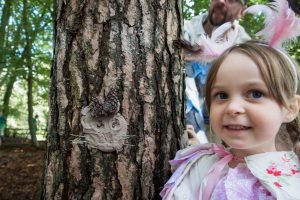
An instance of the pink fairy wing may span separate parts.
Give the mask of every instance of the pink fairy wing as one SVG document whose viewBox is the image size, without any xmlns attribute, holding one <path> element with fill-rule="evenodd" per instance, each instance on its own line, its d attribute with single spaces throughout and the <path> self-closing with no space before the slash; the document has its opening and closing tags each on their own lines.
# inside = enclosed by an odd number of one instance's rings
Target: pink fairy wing
<svg viewBox="0 0 300 200">
<path fill-rule="evenodd" d="M 270 40 L 270 46 L 281 46 L 281 44 L 285 41 L 294 39 L 298 36 L 300 35 L 299 28 L 299 20 L 296 16 L 294 12 L 289 8 L 289 5 L 287 1 L 277 0 L 271 4 L 276 10 L 277 8 L 277 19 L 271 24 L 273 24 L 275 28 L 275 32 L 273 36 Z"/>
<path fill-rule="evenodd" d="M 216 46 L 218 45 L 215 43 L 207 37 L 203 36 L 201 39 L 201 42 L 199 41 L 198 45 L 201 46 L 201 51 L 193 52 L 189 52 L 185 54 L 185 60 L 193 60 L 202 62 L 206 63 L 211 61 L 220 55 L 220 51 L 219 50 Z"/>
<path fill-rule="evenodd" d="M 213 46 L 215 46 L 211 40 L 207 37 L 206 36 L 202 36 L 200 40 L 197 43 L 197 45 L 201 46 L 201 51 L 193 52 L 186 52 L 185 56 L 185 60 L 192 60 L 204 62 L 209 62 L 219 55 L 219 53 L 215 47 Z"/>
<path fill-rule="evenodd" d="M 249 13 L 258 14 L 261 12 L 265 14 L 265 27 L 261 30 L 256 34 L 264 37 L 271 47 L 281 47 L 283 42 L 294 39 L 300 35 L 300 22 L 299 18 L 297 18 L 295 14 L 289 7 L 288 1 L 284 0 L 273 0 L 275 1 L 269 4 L 270 7 L 262 5 L 255 5 L 248 8 L 247 11 Z"/>
</svg>

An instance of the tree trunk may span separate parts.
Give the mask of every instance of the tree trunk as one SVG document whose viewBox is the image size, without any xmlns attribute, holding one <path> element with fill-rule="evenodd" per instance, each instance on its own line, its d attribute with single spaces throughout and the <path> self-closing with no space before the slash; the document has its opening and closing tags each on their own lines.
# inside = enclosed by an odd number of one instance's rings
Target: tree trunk
<svg viewBox="0 0 300 200">
<path fill-rule="evenodd" d="M 31 28 L 30 29 L 30 24 L 28 22 L 28 12 L 28 4 L 27 0 L 23 0 L 23 10 L 25 34 L 26 44 L 24 51 L 25 55 L 26 64 L 28 72 L 27 77 L 27 100 L 28 116 L 28 120 L 29 130 L 32 142 L 35 147 L 39 146 L 36 135 L 36 129 L 34 128 L 33 117 L 33 94 L 32 90 L 33 86 L 33 76 L 31 54 L 32 42 L 32 38 L 30 38 Z"/>
<path fill-rule="evenodd" d="M 33 76 L 31 59 L 29 56 L 27 59 L 27 66 L 28 71 L 27 82 L 27 100 L 28 116 L 28 120 L 29 130 L 32 142 L 35 147 L 39 147 L 39 144 L 37 140 L 36 132 L 36 128 L 34 128 L 33 117 L 33 93 L 32 89 L 33 85 Z"/>
<path fill-rule="evenodd" d="M 173 40 L 179 38 L 181 33 L 182 1 L 144 1 L 130 1 L 84 0 L 80 1 L 72 0 L 67 1 L 57 0 L 56 34 L 55 46 L 50 95 L 49 125 L 47 143 L 47 151 L 41 199 L 150 199 L 158 199 L 160 190 L 170 175 L 168 162 L 179 147 L 179 138 L 183 133 L 182 78 L 182 66 L 180 52 L 173 47 Z M 91 140 L 87 141 L 88 134 L 83 129 L 83 115 L 87 106 L 91 106 L 92 98 L 97 97 L 102 100 L 114 88 L 121 106 L 119 112 L 125 118 L 127 125 L 127 138 L 122 148 L 115 151 L 107 151 L 91 146 Z"/>
<path fill-rule="evenodd" d="M 4 77 L 3 80 L 7 80 L 8 78 L 6 89 L 4 94 L 3 103 L 3 113 L 5 114 L 6 118 L 6 123 L 7 125 L 7 120 L 9 116 L 9 109 L 10 97 L 11 97 L 15 82 L 16 82 L 18 74 L 18 69 L 20 69 L 23 64 L 23 61 L 25 56 L 25 52 L 23 52 L 20 60 L 15 60 L 12 62 L 11 63 L 9 70 L 7 73 L 7 77 Z M 21 26 L 20 26 L 17 28 L 16 35 L 14 38 L 13 43 L 12 55 L 15 56 L 17 52 L 20 41 L 20 34 Z M 6 130 L 5 134 L 5 137 L 8 137 L 8 132 Z M 1 82 L 0 84 L 1 86 Z"/>
<path fill-rule="evenodd" d="M 16 80 L 16 74 L 10 74 L 10 75 L 7 85 L 4 95 L 3 102 L 3 107 L 2 105 L 4 115 L 6 116 L 6 123 L 7 125 L 7 121 L 9 114 L 9 103 L 10 99 L 13 89 L 14 84 Z M 5 131 L 5 137 L 8 137 L 8 131 Z"/>
<path fill-rule="evenodd" d="M 8 24 L 10 13 L 11 7 L 13 0 L 5 0 L 4 5 L 2 12 L 0 28 L 0 76 L 5 65 L 5 59 L 4 61 L 5 55 L 5 46 L 6 36 L 5 38 L 7 31 L 6 29 Z"/>
</svg>

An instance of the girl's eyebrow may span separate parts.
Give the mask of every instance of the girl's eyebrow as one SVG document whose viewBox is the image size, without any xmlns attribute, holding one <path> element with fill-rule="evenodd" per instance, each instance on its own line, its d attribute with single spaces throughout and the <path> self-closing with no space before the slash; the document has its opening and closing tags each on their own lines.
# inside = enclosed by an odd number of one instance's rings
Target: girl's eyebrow
<svg viewBox="0 0 300 200">
<path fill-rule="evenodd" d="M 248 87 L 262 87 L 267 88 L 266 83 L 261 80 L 251 80 L 243 82 L 243 86 L 244 85 Z M 219 90 L 225 88 L 226 86 L 226 84 L 222 84 L 218 83 L 216 84 L 212 84 L 211 89 L 211 90 L 216 89 L 214 90 Z"/>
<path fill-rule="evenodd" d="M 221 85 L 217 85 L 213 84 L 211 87 L 211 91 L 214 90 L 220 90 L 221 89 L 225 87 Z"/>
</svg>

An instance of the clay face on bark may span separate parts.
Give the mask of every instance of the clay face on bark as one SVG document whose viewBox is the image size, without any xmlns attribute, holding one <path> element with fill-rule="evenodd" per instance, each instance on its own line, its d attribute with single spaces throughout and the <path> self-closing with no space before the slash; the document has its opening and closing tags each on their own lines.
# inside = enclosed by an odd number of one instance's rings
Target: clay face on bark
<svg viewBox="0 0 300 200">
<path fill-rule="evenodd" d="M 96 118 L 91 116 L 91 110 L 90 106 L 88 106 L 82 110 L 81 115 L 82 113 L 81 122 L 85 138 L 89 148 L 96 148 L 102 151 L 107 152 L 117 151 L 121 151 L 124 144 L 127 132 L 127 123 L 123 116 L 119 113 L 115 114 L 117 115 Z"/>
</svg>

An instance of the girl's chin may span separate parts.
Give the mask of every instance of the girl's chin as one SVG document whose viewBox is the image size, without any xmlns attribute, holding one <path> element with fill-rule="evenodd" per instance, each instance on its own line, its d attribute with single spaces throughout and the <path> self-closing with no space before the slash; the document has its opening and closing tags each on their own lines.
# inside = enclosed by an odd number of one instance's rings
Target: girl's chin
<svg viewBox="0 0 300 200">
<path fill-rule="evenodd" d="M 223 140 L 227 145 L 230 149 L 235 149 L 233 150 L 239 152 L 243 153 L 242 152 L 247 154 L 251 154 L 255 152 L 256 152 L 256 148 L 252 145 L 248 145 L 242 142 L 227 142 Z"/>
<path fill-rule="evenodd" d="M 265 148 L 261 149 L 257 146 L 249 146 L 238 144 L 231 144 L 229 145 L 228 145 L 231 150 L 230 150 L 233 154 L 245 157 L 246 156 L 248 156 L 256 154 L 268 152 L 272 152 L 276 151 L 276 149 L 270 148 L 271 149 L 267 149 Z"/>
</svg>

